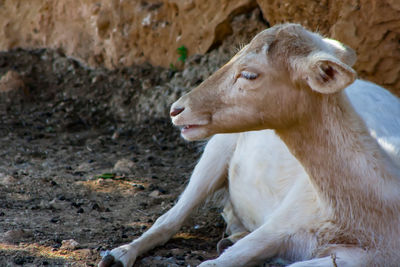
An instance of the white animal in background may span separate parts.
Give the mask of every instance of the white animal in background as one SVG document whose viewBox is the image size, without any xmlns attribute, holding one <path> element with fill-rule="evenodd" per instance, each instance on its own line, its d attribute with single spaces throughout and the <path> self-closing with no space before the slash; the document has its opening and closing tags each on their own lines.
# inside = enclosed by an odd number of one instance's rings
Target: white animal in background
<svg viewBox="0 0 400 267">
<path fill-rule="evenodd" d="M 295 24 L 284 24 L 275 26 L 260 33 L 229 62 L 198 87 L 175 102 L 170 111 L 174 125 L 182 126 L 181 135 L 188 140 L 198 140 L 214 135 L 209 141 L 199 162 L 196 166 L 187 187 L 174 207 L 158 219 L 150 229 L 131 243 L 114 249 L 100 262 L 99 266 L 132 266 L 137 256 L 165 242 L 176 233 L 189 214 L 212 193 L 225 186 L 229 194 L 223 214 L 227 224 L 228 237 L 220 241 L 218 246 L 222 254 L 216 259 L 203 262 L 200 266 L 250 266 L 278 256 L 293 263 L 289 266 L 397 266 L 400 261 L 400 101 L 386 90 L 374 84 L 355 79 L 356 74 L 351 67 L 355 61 L 355 52 L 336 41 L 326 39 Z"/>
</svg>

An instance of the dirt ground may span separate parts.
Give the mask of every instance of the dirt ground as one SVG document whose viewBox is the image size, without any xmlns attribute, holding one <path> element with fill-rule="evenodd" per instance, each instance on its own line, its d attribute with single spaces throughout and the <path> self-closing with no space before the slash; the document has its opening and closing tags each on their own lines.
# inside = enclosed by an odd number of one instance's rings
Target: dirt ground
<svg viewBox="0 0 400 267">
<path fill-rule="evenodd" d="M 168 118 L 152 118 L 145 120 L 123 120 L 120 109 L 123 105 L 134 110 L 136 96 L 144 87 L 139 81 L 147 80 L 153 87 L 176 74 L 171 70 L 164 70 L 145 65 L 116 71 L 86 69 L 74 60 L 66 58 L 57 51 L 38 50 L 32 51 L 18 50 L 0 54 L 0 77 L 12 74 L 11 84 L 16 88 L 8 92 L 0 92 L 0 266 L 96 266 L 102 251 L 124 244 L 139 236 L 162 214 L 172 206 L 188 181 L 191 171 L 202 151 L 202 143 L 186 143 L 180 138 L 178 130 L 173 128 Z M 225 228 L 217 208 L 200 208 L 193 217 L 171 241 L 140 258 L 135 266 L 194 266 L 206 259 L 216 256 L 216 244 Z"/>
<path fill-rule="evenodd" d="M 172 126 L 168 117 L 169 105 L 185 92 L 199 84 L 229 59 L 236 52 L 233 45 L 247 43 L 253 35 L 266 27 L 258 8 L 251 13 L 234 17 L 231 22 L 234 34 L 221 45 L 204 56 L 193 56 L 187 59 L 183 70 L 157 68 L 146 64 L 117 70 L 89 69 L 59 51 L 45 50 L 0 52 L 0 266 L 96 266 L 102 252 L 128 242 L 140 236 L 161 215 L 171 208 L 187 183 L 192 170 L 202 151 L 204 143 L 189 143 L 182 140 L 177 129 Z M 225 225 L 220 215 L 221 209 L 210 204 L 198 209 L 177 235 L 164 245 L 149 252 L 138 259 L 134 266 L 195 266 L 203 261 L 217 256 L 216 245 L 222 235 Z"/>
</svg>

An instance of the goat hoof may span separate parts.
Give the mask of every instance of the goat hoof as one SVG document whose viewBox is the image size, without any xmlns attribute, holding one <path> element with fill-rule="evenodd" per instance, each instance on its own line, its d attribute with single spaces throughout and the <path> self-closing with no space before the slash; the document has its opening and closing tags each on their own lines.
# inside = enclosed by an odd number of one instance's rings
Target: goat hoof
<svg viewBox="0 0 400 267">
<path fill-rule="evenodd" d="M 98 265 L 98 267 L 123 267 L 123 265 L 121 261 L 115 261 L 115 260 L 114 256 L 110 255 L 108 255 L 104 257 Z"/>
<path fill-rule="evenodd" d="M 217 251 L 220 256 L 224 251 L 226 249 L 234 244 L 230 239 L 226 238 L 222 239 L 218 242 L 217 247 Z"/>
</svg>

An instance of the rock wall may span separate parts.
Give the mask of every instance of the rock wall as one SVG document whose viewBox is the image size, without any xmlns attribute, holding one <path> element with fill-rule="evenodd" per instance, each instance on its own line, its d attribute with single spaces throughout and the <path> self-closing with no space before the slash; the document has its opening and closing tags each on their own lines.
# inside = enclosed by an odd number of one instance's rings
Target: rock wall
<svg viewBox="0 0 400 267">
<path fill-rule="evenodd" d="M 43 47 L 60 48 L 68 55 L 75 57 L 92 66 L 104 65 L 109 68 L 114 68 L 148 61 L 155 65 L 168 67 L 171 63 L 176 65 L 178 56 L 175 49 L 183 45 L 188 48 L 191 53 L 204 53 L 215 44 L 221 42 L 224 37 L 230 33 L 229 20 L 234 15 L 247 12 L 257 6 L 255 0 L 217 0 L 213 1 L 147 0 L 136 1 L 118 0 L 97 0 L 61 1 L 39 0 L 26 1 L 22 0 L 5 0 L 0 6 L 0 49 Z"/>
<path fill-rule="evenodd" d="M 287 0 L 144 0 L 137 1 L 119 0 L 90 0 L 68 1 L 33 0 L 29 1 L 19 0 L 2 0 L 0 4 L 0 51 L 18 47 L 27 48 L 49 47 L 57 49 L 91 66 L 105 66 L 111 69 L 147 61 L 154 65 L 168 67 L 172 64 L 177 64 L 178 55 L 176 49 L 182 45 L 188 49 L 189 55 L 202 54 L 217 46 L 231 34 L 238 31 L 233 29 L 232 22 L 236 16 L 247 13 L 260 7 L 264 20 L 272 24 L 283 22 L 297 22 L 348 44 L 356 50 L 359 56 L 355 67 L 362 78 L 374 81 L 388 88 L 400 91 L 400 2 L 396 0 L 309 0 L 305 1 Z M 247 23 L 236 27 L 240 27 L 246 32 Z"/>
</svg>

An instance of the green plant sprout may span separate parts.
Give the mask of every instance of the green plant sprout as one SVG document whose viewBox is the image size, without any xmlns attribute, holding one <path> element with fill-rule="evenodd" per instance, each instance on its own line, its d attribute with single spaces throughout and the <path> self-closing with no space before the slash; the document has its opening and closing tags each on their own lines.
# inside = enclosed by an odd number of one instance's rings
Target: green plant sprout
<svg viewBox="0 0 400 267">
<path fill-rule="evenodd" d="M 187 53 L 188 51 L 186 47 L 184 46 L 180 46 L 182 47 L 177 48 L 177 53 L 181 56 L 178 59 L 178 61 L 182 61 L 184 64 L 187 58 Z"/>
<path fill-rule="evenodd" d="M 179 56 L 179 59 L 178 57 L 177 62 L 182 61 L 180 62 L 185 63 L 186 60 L 188 55 L 188 51 L 186 47 L 184 46 L 180 46 L 182 47 L 177 48 L 177 50 L 176 50 Z M 172 63 L 170 63 L 170 69 L 175 72 L 176 70 L 177 72 L 177 67 Z"/>
</svg>

